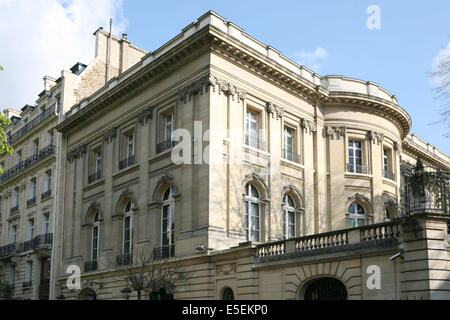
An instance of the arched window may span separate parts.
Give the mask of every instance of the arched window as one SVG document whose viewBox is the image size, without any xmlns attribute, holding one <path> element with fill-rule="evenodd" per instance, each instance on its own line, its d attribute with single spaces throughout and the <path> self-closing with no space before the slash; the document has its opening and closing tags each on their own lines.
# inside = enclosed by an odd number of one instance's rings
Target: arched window
<svg viewBox="0 0 450 320">
<path fill-rule="evenodd" d="M 161 231 L 162 229 L 161 240 L 162 247 L 161 250 L 161 255 L 164 257 L 173 257 L 175 248 L 175 211 L 173 195 L 174 193 L 174 188 L 171 186 L 166 189 L 163 195 L 162 216 L 162 224 Z"/>
<path fill-rule="evenodd" d="M 247 241 L 260 241 L 260 213 L 261 209 L 260 200 L 260 196 L 258 190 L 252 184 L 248 183 L 245 187 L 245 196 L 244 203 L 245 201 L 245 206 L 244 229 L 245 227 Z"/>
<path fill-rule="evenodd" d="M 232 289 L 228 287 L 226 287 L 223 291 L 222 296 L 222 300 L 234 300 L 234 294 Z"/>
<path fill-rule="evenodd" d="M 284 239 L 292 238 L 296 236 L 296 221 L 295 204 L 294 200 L 290 196 L 286 194 L 283 199 L 283 233 Z"/>
<path fill-rule="evenodd" d="M 93 261 L 97 261 L 98 259 L 99 240 L 100 224 L 99 219 L 99 215 L 98 211 L 97 211 L 94 216 L 93 221 L 92 237 L 91 256 L 91 260 Z"/>
<path fill-rule="evenodd" d="M 124 214 L 123 235 L 123 253 L 126 254 L 132 254 L 133 250 L 133 204 L 131 200 L 128 200 L 124 207 Z"/>
<path fill-rule="evenodd" d="M 364 226 L 366 222 L 366 216 L 364 207 L 360 204 L 356 202 L 354 202 L 349 206 L 348 211 L 348 217 L 349 227 L 353 227 Z"/>
</svg>

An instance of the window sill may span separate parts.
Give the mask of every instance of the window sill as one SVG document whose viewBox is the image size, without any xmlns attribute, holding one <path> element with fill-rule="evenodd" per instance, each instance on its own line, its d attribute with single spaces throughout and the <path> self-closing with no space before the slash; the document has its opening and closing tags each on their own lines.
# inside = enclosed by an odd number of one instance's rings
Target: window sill
<svg viewBox="0 0 450 320">
<path fill-rule="evenodd" d="M 348 178 L 365 179 L 373 179 L 373 175 L 371 174 L 358 173 L 350 172 L 346 171 L 344 174 L 345 177 Z"/>
<path fill-rule="evenodd" d="M 111 176 L 114 178 L 116 178 L 128 173 L 132 172 L 139 169 L 140 164 L 139 163 L 135 163 L 137 164 L 132 165 L 118 171 Z"/>
<path fill-rule="evenodd" d="M 281 164 L 292 167 L 294 167 L 305 170 L 303 169 L 305 168 L 303 164 L 293 161 L 283 158 L 281 158 Z"/>
</svg>

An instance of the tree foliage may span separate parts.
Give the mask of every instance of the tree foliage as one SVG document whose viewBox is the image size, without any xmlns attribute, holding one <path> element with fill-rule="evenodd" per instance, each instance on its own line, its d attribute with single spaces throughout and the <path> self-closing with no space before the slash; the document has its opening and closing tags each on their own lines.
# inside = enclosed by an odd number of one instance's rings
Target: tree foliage
<svg viewBox="0 0 450 320">
<path fill-rule="evenodd" d="M 11 120 L 4 115 L 5 114 L 0 114 L 0 157 L 2 157 L 6 155 L 12 155 L 13 151 L 13 149 L 8 143 L 6 134 L 5 129 L 11 124 Z M 3 168 L 0 167 L 0 175 L 3 174 Z M 3 71 L 3 68 L 0 64 L 0 70 Z"/>
<path fill-rule="evenodd" d="M 447 137 L 450 137 L 450 44 L 443 50 L 442 57 L 438 62 L 435 71 L 431 73 L 432 78 L 436 80 L 438 84 L 435 89 L 437 99 L 441 100 L 443 102 L 440 113 L 441 118 L 440 122 L 447 126 L 448 130 L 444 135 Z"/>
<path fill-rule="evenodd" d="M 154 293 L 161 289 L 168 291 L 173 291 L 176 285 L 185 282 L 191 278 L 194 271 L 185 271 L 184 266 L 161 255 L 161 248 L 155 248 L 151 245 L 146 245 L 137 248 L 130 256 L 125 255 L 120 263 L 115 259 L 102 259 L 108 268 L 116 271 L 118 278 L 124 282 L 125 286 L 130 288 L 137 293 L 137 299 L 141 300 L 143 291 L 153 292 Z"/>
</svg>

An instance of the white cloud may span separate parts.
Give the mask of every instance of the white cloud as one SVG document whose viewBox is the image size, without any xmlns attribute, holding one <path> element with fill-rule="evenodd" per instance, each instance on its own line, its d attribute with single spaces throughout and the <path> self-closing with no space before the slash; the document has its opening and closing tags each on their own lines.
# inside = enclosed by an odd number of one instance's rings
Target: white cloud
<svg viewBox="0 0 450 320">
<path fill-rule="evenodd" d="M 94 57 L 95 38 L 92 34 L 101 25 L 105 30 L 109 30 L 109 19 L 114 18 L 113 33 L 120 34 L 125 30 L 126 20 L 122 14 L 122 0 L 0 0 L 0 63 L 5 69 L 0 75 L 0 110 L 9 107 L 20 108 L 27 104 L 34 104 L 39 94 L 43 89 L 43 77 L 47 75 L 58 78 L 62 69 L 68 69 L 77 62 L 89 63 Z"/>
<path fill-rule="evenodd" d="M 323 47 L 319 46 L 318 46 L 313 52 L 301 51 L 294 54 L 294 56 L 298 61 L 301 64 L 305 65 L 310 68 L 314 71 L 316 71 L 321 68 L 319 67 L 321 66 L 318 62 L 319 60 L 327 58 L 329 54 L 328 53 Z"/>
</svg>

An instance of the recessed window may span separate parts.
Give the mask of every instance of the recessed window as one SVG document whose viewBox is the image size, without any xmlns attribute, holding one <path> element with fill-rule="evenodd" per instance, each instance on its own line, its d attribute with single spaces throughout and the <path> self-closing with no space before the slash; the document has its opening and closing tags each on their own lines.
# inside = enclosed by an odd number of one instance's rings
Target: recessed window
<svg viewBox="0 0 450 320">
<path fill-rule="evenodd" d="M 27 241 L 29 241 L 33 239 L 34 237 L 34 219 L 30 219 L 29 221 L 28 219 L 27 234 Z"/>
<path fill-rule="evenodd" d="M 360 204 L 355 202 L 349 206 L 348 211 L 348 219 L 349 227 L 353 228 L 354 227 L 364 226 L 366 222 L 366 215 L 364 207 Z"/>
<path fill-rule="evenodd" d="M 42 234 L 44 234 L 44 235 L 49 233 L 49 216 L 48 214 L 44 214 L 42 217 Z"/>
<path fill-rule="evenodd" d="M 296 153 L 296 149 L 295 140 L 296 130 L 290 127 L 286 127 L 284 128 L 284 132 L 283 151 L 282 149 L 284 159 L 295 162 L 300 163 L 300 155 Z"/>
<path fill-rule="evenodd" d="M 170 185 L 165 191 L 163 195 L 162 213 L 161 232 L 161 253 L 162 257 L 173 257 L 175 249 L 175 205 L 173 196 L 174 192 L 174 188 Z"/>
<path fill-rule="evenodd" d="M 392 153 L 391 149 L 384 148 L 383 151 L 383 176 L 388 179 L 394 180 L 395 177 L 392 168 Z"/>
<path fill-rule="evenodd" d="M 135 154 L 135 138 L 136 138 L 135 134 L 133 130 L 126 132 L 123 136 L 123 145 L 122 158 L 119 164 L 119 169 L 121 170 L 135 164 L 136 163 Z"/>
<path fill-rule="evenodd" d="M 246 113 L 245 137 L 245 144 L 254 148 L 265 150 L 265 143 L 259 137 L 259 133 L 260 125 L 259 121 L 260 116 L 260 112 L 250 108 L 247 108 Z"/>
<path fill-rule="evenodd" d="M 125 205 L 124 211 L 123 234 L 123 251 L 124 255 L 131 255 L 133 251 L 133 204 L 131 200 L 129 200 Z"/>
<path fill-rule="evenodd" d="M 10 242 L 11 244 L 15 244 L 17 239 L 17 229 L 18 229 L 17 225 L 13 225 L 12 227 L 11 225 L 10 234 Z"/>
<path fill-rule="evenodd" d="M 362 173 L 367 174 L 368 172 L 367 166 L 363 165 L 363 157 L 362 142 L 360 141 L 353 140 L 349 140 L 348 149 L 348 156 L 349 160 L 348 167 L 348 171 L 354 173 Z"/>
<path fill-rule="evenodd" d="M 92 261 L 97 261 L 98 257 L 99 241 L 100 224 L 99 219 L 99 214 L 100 213 L 96 212 L 93 219 L 92 239 L 91 258 Z"/>
<path fill-rule="evenodd" d="M 261 202 L 259 193 L 256 187 L 249 183 L 245 188 L 245 197 L 244 201 L 245 205 L 244 226 L 247 241 L 260 241 L 260 220 Z"/>
<path fill-rule="evenodd" d="M 284 239 L 287 239 L 292 238 L 296 236 L 296 222 L 295 203 L 293 199 L 289 195 L 285 195 L 283 201 L 283 233 Z"/>
</svg>

